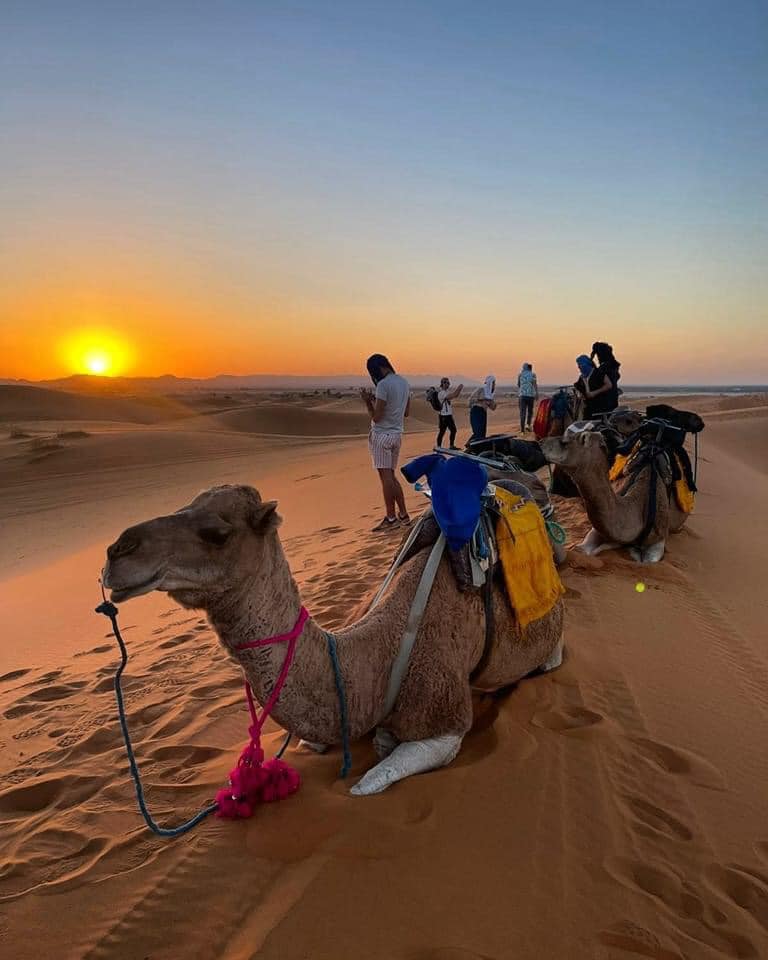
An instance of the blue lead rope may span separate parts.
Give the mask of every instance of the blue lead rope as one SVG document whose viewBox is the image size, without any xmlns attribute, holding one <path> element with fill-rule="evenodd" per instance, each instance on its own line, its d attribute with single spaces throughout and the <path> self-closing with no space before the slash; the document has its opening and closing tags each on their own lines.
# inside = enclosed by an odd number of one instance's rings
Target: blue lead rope
<svg viewBox="0 0 768 960">
<path fill-rule="evenodd" d="M 117 623 L 118 608 L 106 598 L 94 611 L 108 617 L 120 649 L 121 661 L 114 678 L 114 687 L 118 710 L 119 721 L 125 745 L 139 808 L 147 826 L 152 832 L 161 837 L 171 838 L 180 836 L 188 832 L 218 808 L 218 804 L 214 803 L 205 808 L 192 818 L 175 828 L 161 828 L 153 819 L 147 807 L 140 775 L 128 727 L 121 683 L 121 679 L 128 662 L 128 652 Z M 341 777 L 345 779 L 351 767 L 351 754 L 349 746 L 349 730 L 344 686 L 337 655 L 335 638 L 330 634 L 326 634 L 340 706 L 344 755 Z M 282 757 L 291 739 L 289 732 L 275 757 Z"/>
<path fill-rule="evenodd" d="M 210 814 L 218 810 L 218 804 L 214 803 L 200 811 L 196 816 L 177 827 L 171 828 L 160 827 L 153 819 L 147 807 L 139 771 L 136 761 L 128 728 L 121 685 L 121 678 L 128 661 L 127 650 L 117 624 L 118 607 L 105 599 L 94 611 L 103 614 L 109 618 L 120 649 L 121 663 L 116 672 L 114 680 L 114 687 L 117 703 L 119 720 L 134 783 L 138 804 L 143 817 L 150 830 L 159 836 L 169 838 L 183 835 L 194 827 Z"/>
<path fill-rule="evenodd" d="M 327 641 L 329 654 L 333 669 L 336 688 L 340 708 L 343 754 L 343 763 L 340 775 L 342 779 L 346 777 L 350 771 L 352 762 L 349 741 L 349 728 L 347 706 L 343 679 L 338 658 L 336 639 L 332 634 L 324 631 Z"/>
</svg>

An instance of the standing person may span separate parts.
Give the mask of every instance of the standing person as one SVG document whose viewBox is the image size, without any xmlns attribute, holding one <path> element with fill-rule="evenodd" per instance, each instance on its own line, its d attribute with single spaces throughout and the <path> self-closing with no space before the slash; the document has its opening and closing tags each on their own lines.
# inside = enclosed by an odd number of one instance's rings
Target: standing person
<svg viewBox="0 0 768 960">
<path fill-rule="evenodd" d="M 497 405 L 494 398 L 496 386 L 495 376 L 489 374 L 485 379 L 484 384 L 473 391 L 469 396 L 470 418 L 470 424 L 472 428 L 472 434 L 468 443 L 485 438 L 487 434 L 487 409 L 495 410 Z"/>
<path fill-rule="evenodd" d="M 373 465 L 379 474 L 386 511 L 384 518 L 372 530 L 377 531 L 393 529 L 400 524 L 410 524 L 411 520 L 405 504 L 403 489 L 395 474 L 401 445 L 405 417 L 409 416 L 410 400 L 410 386 L 402 376 L 397 375 L 391 363 L 384 355 L 374 354 L 367 359 L 366 367 L 376 388 L 373 392 L 366 388 L 361 389 L 361 396 L 371 417 L 369 444 Z"/>
<path fill-rule="evenodd" d="M 576 419 L 578 421 L 590 419 L 592 415 L 592 402 L 587 396 L 587 391 L 595 389 L 599 384 L 595 377 L 596 368 L 588 355 L 583 354 L 576 358 L 576 363 L 580 374 L 579 378 L 574 384 L 574 388 L 578 396 Z"/>
<path fill-rule="evenodd" d="M 443 377 L 440 383 L 440 388 L 437 395 L 441 406 L 439 417 L 439 430 L 437 436 L 437 446 L 441 447 L 446 428 L 449 432 L 450 440 L 450 449 L 458 449 L 455 444 L 457 430 L 453 414 L 451 401 L 460 395 L 463 389 L 463 383 L 452 390 L 449 378 Z"/>
<path fill-rule="evenodd" d="M 528 432 L 532 427 L 534 403 L 538 398 L 538 391 L 537 378 L 531 363 L 524 363 L 517 380 L 519 395 L 520 421 L 520 430 L 523 434 L 526 429 L 526 419 Z"/>
<path fill-rule="evenodd" d="M 596 356 L 599 364 L 595 372 L 589 379 L 585 393 L 586 397 L 590 402 L 591 416 L 603 413 L 609 413 L 617 408 L 619 395 L 618 382 L 620 378 L 620 364 L 616 359 L 613 353 L 613 348 L 605 342 L 594 342 L 590 359 Z M 594 381 L 594 386 L 589 385 Z"/>
</svg>

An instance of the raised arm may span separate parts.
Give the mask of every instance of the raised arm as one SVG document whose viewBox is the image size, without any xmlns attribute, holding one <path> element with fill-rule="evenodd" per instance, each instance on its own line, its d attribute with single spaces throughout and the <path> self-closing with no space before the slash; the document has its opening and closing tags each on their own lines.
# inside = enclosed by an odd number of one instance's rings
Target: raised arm
<svg viewBox="0 0 768 960">
<path fill-rule="evenodd" d="M 386 405 L 386 401 L 381 398 L 375 398 L 369 389 L 362 389 L 360 395 L 365 403 L 372 420 L 375 424 L 380 421 L 384 413 Z"/>
<path fill-rule="evenodd" d="M 450 400 L 455 398 L 459 396 L 463 389 L 463 384 L 460 384 L 452 390 L 447 393 L 446 399 Z"/>
<path fill-rule="evenodd" d="M 603 383 L 598 389 L 590 391 L 587 386 L 586 395 L 589 398 L 593 398 L 604 393 L 608 392 L 613 389 L 613 385 L 608 376 L 604 375 Z"/>
</svg>

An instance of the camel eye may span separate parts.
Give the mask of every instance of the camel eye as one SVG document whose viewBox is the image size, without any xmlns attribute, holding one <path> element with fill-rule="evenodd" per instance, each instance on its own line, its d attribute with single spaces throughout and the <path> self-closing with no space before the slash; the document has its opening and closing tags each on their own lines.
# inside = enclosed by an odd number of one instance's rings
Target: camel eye
<svg viewBox="0 0 768 960">
<path fill-rule="evenodd" d="M 227 524 L 214 525 L 203 527 L 198 530 L 198 535 L 204 542 L 219 546 L 224 545 L 230 536 L 233 528 Z"/>
</svg>

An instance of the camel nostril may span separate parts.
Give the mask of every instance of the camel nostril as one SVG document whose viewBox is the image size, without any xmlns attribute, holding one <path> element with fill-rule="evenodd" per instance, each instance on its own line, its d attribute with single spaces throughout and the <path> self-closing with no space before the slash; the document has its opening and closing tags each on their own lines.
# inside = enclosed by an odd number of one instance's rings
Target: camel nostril
<svg viewBox="0 0 768 960">
<path fill-rule="evenodd" d="M 137 549 L 139 545 L 139 541 L 137 538 L 121 537 L 117 541 L 108 547 L 107 551 L 107 555 L 110 560 L 115 560 L 131 553 Z"/>
</svg>

